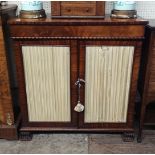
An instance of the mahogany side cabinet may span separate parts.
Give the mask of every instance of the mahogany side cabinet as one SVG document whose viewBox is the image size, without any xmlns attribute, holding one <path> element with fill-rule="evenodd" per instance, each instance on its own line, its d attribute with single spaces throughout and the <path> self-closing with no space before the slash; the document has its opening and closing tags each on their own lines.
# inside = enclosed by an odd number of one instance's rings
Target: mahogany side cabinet
<svg viewBox="0 0 155 155">
<path fill-rule="evenodd" d="M 104 19 L 54 19 L 48 18 L 35 20 L 29 19 L 14 19 L 9 21 L 11 36 L 13 43 L 17 72 L 17 76 L 19 88 L 19 102 L 21 110 L 22 119 L 20 131 L 21 138 L 26 139 L 31 138 L 31 132 L 44 131 L 89 132 L 116 132 L 123 133 L 123 137 L 124 141 L 133 140 L 134 136 L 134 127 L 133 129 L 135 98 L 141 53 L 142 41 L 144 38 L 144 32 L 147 21 L 142 19 L 112 19 L 108 16 Z"/>
<path fill-rule="evenodd" d="M 18 123 L 16 115 L 15 115 L 13 98 L 11 88 L 13 87 L 12 81 L 10 77 L 11 73 L 11 71 L 9 63 L 11 61 L 9 61 L 11 45 L 9 37 L 9 32 L 7 22 L 10 18 L 14 18 L 16 17 L 16 13 L 17 5 L 11 4 L 12 5 L 0 6 L 0 138 L 3 138 L 12 140 L 14 139 L 18 139 L 17 126 Z"/>
<path fill-rule="evenodd" d="M 147 125 L 149 127 L 150 125 L 150 127 L 155 125 L 155 20 L 149 20 L 149 24 L 146 26 L 145 41 L 145 42 L 142 54 L 140 74 L 139 84 L 138 88 L 139 88 L 140 95 L 142 96 L 141 107 L 140 121 L 138 138 L 138 142 L 141 142 L 142 140 L 142 133 L 143 127 Z"/>
</svg>

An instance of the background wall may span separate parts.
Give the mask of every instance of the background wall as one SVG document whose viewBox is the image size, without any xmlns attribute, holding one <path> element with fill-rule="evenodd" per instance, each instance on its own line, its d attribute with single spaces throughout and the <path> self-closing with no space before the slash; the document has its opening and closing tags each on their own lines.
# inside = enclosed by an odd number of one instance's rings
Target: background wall
<svg viewBox="0 0 155 155">
<path fill-rule="evenodd" d="M 155 1 L 138 1 L 137 3 L 137 7 L 136 5 L 138 15 L 144 18 L 148 19 L 152 19 L 154 18 L 155 20 Z M 51 13 L 50 3 L 52 2 L 49 1 L 45 1 L 43 2 L 44 8 L 46 11 L 46 13 Z M 107 3 L 106 1 L 106 14 L 110 14 L 111 11 L 113 7 L 112 2 L 108 1 Z M 13 4 L 17 4 L 19 7 L 20 10 L 20 2 L 18 1 L 11 1 L 8 3 Z"/>
</svg>

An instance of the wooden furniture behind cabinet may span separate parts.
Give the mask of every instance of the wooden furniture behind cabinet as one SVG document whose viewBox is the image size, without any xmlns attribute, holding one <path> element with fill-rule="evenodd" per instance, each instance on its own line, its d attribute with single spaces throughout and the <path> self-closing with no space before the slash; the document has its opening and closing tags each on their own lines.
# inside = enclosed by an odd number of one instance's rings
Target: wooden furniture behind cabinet
<svg viewBox="0 0 155 155">
<path fill-rule="evenodd" d="M 15 5 L 7 5 L 5 6 L 1 6 L 0 9 L 0 138 L 13 139 L 17 139 L 17 131 L 16 118 L 14 114 L 14 109 L 13 100 L 11 92 L 11 86 L 9 72 L 9 66 L 8 61 L 10 46 L 8 28 L 7 21 L 8 19 L 16 16 L 16 12 L 17 6 Z"/>
<path fill-rule="evenodd" d="M 139 91 L 142 97 L 141 109 L 140 122 L 139 133 L 138 138 L 138 142 L 141 142 L 142 140 L 142 130 L 144 125 L 155 125 L 155 84 L 155 20 L 150 20 L 149 23 L 150 24 L 146 26 L 146 31 L 145 35 L 146 37 L 144 46 L 143 51 L 141 63 L 140 77 L 139 84 Z"/>
<path fill-rule="evenodd" d="M 51 14 L 52 18 L 104 18 L 105 14 L 105 2 L 103 1 L 77 1 L 79 2 L 71 1 L 52 1 L 51 4 Z"/>
<path fill-rule="evenodd" d="M 23 137 L 30 134 L 33 131 L 55 131 L 104 132 L 119 132 L 124 133 L 124 137 L 133 139 L 134 127 L 133 129 L 134 113 L 134 105 L 141 52 L 142 41 L 144 38 L 144 28 L 148 21 L 140 19 L 114 20 L 106 16 L 105 20 L 96 19 L 92 20 L 88 19 L 51 19 L 49 18 L 36 20 L 24 19 L 15 19 L 9 21 L 11 33 L 11 37 L 13 40 L 14 52 L 16 60 L 17 75 L 19 86 L 19 99 L 22 116 L 21 134 Z"/>
</svg>

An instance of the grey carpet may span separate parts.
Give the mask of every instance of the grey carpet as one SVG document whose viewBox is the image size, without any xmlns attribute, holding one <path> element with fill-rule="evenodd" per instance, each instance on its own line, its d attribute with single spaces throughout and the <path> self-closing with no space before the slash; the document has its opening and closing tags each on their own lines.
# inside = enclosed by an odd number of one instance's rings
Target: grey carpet
<svg viewBox="0 0 155 155">
<path fill-rule="evenodd" d="M 31 154 L 38 153 L 38 154 L 42 153 L 46 154 L 51 153 L 51 154 L 55 153 L 59 154 L 64 153 L 75 154 L 92 153 L 90 154 L 100 153 L 104 154 L 105 153 L 112 153 L 110 154 L 117 153 L 146 153 L 144 154 L 151 153 L 155 153 L 155 131 L 145 131 L 144 136 L 143 142 L 141 143 L 137 143 L 135 138 L 135 142 L 130 142 L 126 143 L 122 141 L 120 134 L 35 134 L 32 141 L 9 141 L 2 139 L 0 141 L 0 153 L 7 154 L 5 153 L 11 154 L 18 154 L 33 153 Z"/>
</svg>

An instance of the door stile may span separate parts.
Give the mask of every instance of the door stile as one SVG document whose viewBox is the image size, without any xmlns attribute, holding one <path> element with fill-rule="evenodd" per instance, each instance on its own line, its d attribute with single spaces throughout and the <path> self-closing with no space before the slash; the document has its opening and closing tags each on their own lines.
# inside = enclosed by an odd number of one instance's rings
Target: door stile
<svg viewBox="0 0 155 155">
<path fill-rule="evenodd" d="M 71 120 L 74 127 L 77 127 L 78 125 L 78 114 L 75 110 L 74 112 L 74 109 L 77 103 L 78 96 L 77 92 L 78 92 L 77 86 L 75 84 L 76 80 L 77 82 L 79 70 L 78 64 L 79 66 L 78 61 L 79 63 L 78 58 L 78 53 L 79 55 L 78 50 L 78 42 L 75 40 L 71 40 L 70 43 L 71 52 L 70 61 L 71 66 L 69 67 L 71 67 L 70 70 L 71 74 L 70 75 L 71 83 L 70 81 L 71 85 L 70 88 L 71 86 Z"/>
<path fill-rule="evenodd" d="M 86 42 L 82 41 L 80 42 L 79 43 L 79 78 L 84 80 L 85 82 L 85 58 L 86 54 L 85 50 L 86 51 L 85 43 Z M 80 101 L 83 106 L 85 106 L 85 83 L 81 83 L 80 94 Z M 79 114 L 79 128 L 82 127 L 83 127 L 84 119 L 84 114 L 85 110 L 83 111 L 77 114 Z"/>
</svg>

